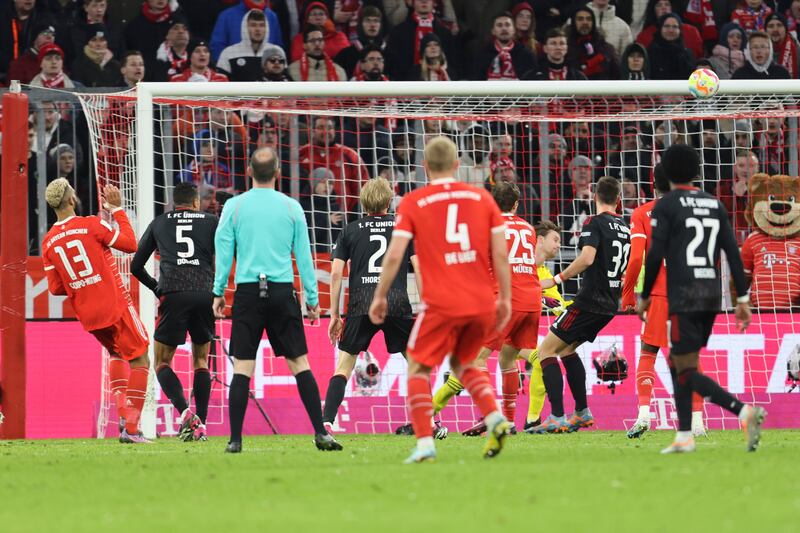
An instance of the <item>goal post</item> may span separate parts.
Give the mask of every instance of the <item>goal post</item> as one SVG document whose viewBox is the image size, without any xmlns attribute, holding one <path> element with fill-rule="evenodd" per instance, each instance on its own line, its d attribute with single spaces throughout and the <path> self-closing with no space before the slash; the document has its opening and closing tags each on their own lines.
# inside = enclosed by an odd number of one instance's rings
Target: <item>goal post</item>
<svg viewBox="0 0 800 533">
<path fill-rule="evenodd" d="M 749 129 L 749 148 L 766 168 L 775 162 L 782 174 L 798 175 L 799 81 L 722 80 L 716 97 L 704 100 L 690 98 L 687 81 L 515 81 L 459 82 L 143 83 L 125 93 L 80 96 L 90 126 L 98 180 L 124 178 L 135 229 L 140 236 L 154 216 L 168 207 L 171 186 L 198 159 L 205 132 L 219 145 L 211 151 L 225 150 L 228 181 L 218 189 L 238 189 L 251 149 L 259 144 L 250 135 L 256 125 L 262 134 L 266 115 L 277 133 L 287 194 L 304 201 L 320 283 L 329 283 L 330 247 L 334 236 L 332 218 L 322 226 L 315 195 L 320 180 L 335 189 L 345 222 L 358 214 L 357 190 L 347 184 L 378 175 L 388 176 L 399 196 L 426 181 L 419 160 L 427 136 L 444 132 L 458 141 L 460 153 L 478 155 L 461 161 L 466 174 L 480 186 L 502 178 L 506 159 L 513 175 L 538 198 L 520 207 L 522 216 L 565 222 L 564 210 L 575 208 L 573 175 L 581 162 L 592 168 L 592 179 L 607 174 L 619 177 L 632 189 L 623 188 L 624 209 L 652 196 L 652 168 L 665 148 L 673 142 L 689 142 L 704 152 L 703 186 L 714 190 L 734 169 L 740 147 L 735 141 L 742 120 Z M 784 385 L 786 360 L 800 334 L 796 312 L 792 308 L 763 311 L 752 327 L 755 337 L 737 337 L 729 310 L 724 311 L 716 331 L 721 335 L 708 351 L 706 368 L 752 401 L 767 402 Z M 348 385 L 348 398 L 357 407 L 363 396 L 387 393 L 385 403 L 363 402 L 369 420 L 358 426 L 348 422 L 350 431 L 381 431 L 403 418 L 403 363 L 392 357 L 379 361 L 384 374 L 376 392 L 365 391 L 354 381 Z M 357 159 L 318 169 L 314 120 L 328 118 L 335 120 L 334 144 L 349 139 Z M 588 364 L 594 355 L 619 341 L 631 363 L 639 354 L 638 336 L 628 334 L 636 325 L 623 317 L 606 344 L 592 344 L 582 355 Z M 157 302 L 148 290 L 137 291 L 140 315 L 152 335 Z M 287 382 L 270 360 L 263 361 L 263 386 L 283 387 Z M 564 243 L 553 268 L 560 271 L 576 254 L 576 242 L 562 236 Z M 155 435 L 156 420 L 163 424 L 150 394 L 143 423 L 146 434 Z M 458 424 L 471 421 L 473 411 L 457 401 L 452 416 Z M 663 400 L 671 390 L 668 369 L 657 366 Z M 586 382 L 601 402 L 613 403 L 597 384 Z M 725 428 L 735 423 L 717 411 L 707 413 Z M 127 108 L 119 120 L 108 120 L 115 106 Z M 511 138 L 511 153 L 502 152 L 503 136 Z M 336 358 L 334 349 L 325 348 L 326 365 Z M 630 394 L 632 378 L 615 394 Z M 368 118 L 382 127 L 362 131 Z M 773 121 L 780 121 L 778 137 L 772 137 Z M 146 268 L 155 275 L 156 264 L 151 259 Z M 436 376 L 438 386 L 446 371 L 445 367 Z M 595 378 L 590 364 L 586 365 L 590 381 Z M 708 166 L 706 156 L 717 158 Z"/>
</svg>

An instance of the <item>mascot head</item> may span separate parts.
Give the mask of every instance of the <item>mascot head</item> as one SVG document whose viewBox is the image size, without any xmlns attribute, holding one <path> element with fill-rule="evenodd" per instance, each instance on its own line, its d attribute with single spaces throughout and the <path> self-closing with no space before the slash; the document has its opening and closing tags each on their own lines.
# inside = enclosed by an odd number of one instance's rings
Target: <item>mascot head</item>
<svg viewBox="0 0 800 533">
<path fill-rule="evenodd" d="M 775 238 L 786 238 L 800 235 L 800 177 L 792 177 L 784 175 L 770 175 L 759 173 L 752 176 L 748 186 L 748 190 L 750 198 L 745 216 L 749 224 L 757 227 L 765 233 Z"/>
</svg>

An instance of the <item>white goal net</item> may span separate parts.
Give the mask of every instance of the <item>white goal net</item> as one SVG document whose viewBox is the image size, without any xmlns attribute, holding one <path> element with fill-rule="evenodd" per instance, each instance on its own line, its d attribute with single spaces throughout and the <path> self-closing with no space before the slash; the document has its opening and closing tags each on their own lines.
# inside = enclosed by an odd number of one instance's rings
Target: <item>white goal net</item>
<svg viewBox="0 0 800 533">
<path fill-rule="evenodd" d="M 746 401 L 772 404 L 779 420 L 788 389 L 787 362 L 800 345 L 800 327 L 798 323 L 800 239 L 780 237 L 782 225 L 800 224 L 800 200 L 779 175 L 798 176 L 798 85 L 781 92 L 764 93 L 761 84 L 723 81 L 719 95 L 709 100 L 690 99 L 684 82 L 560 83 L 536 82 L 451 83 L 143 84 L 133 92 L 80 96 L 90 127 L 98 184 L 118 183 L 139 236 L 153 217 L 171 208 L 171 187 L 183 180 L 199 185 L 202 208 L 217 213 L 226 199 L 249 188 L 246 172 L 249 156 L 256 147 L 272 146 L 280 156 L 280 190 L 300 201 L 307 215 L 323 310 L 329 305 L 330 252 L 344 224 L 362 215 L 357 197 L 363 181 L 380 175 L 392 182 L 397 198 L 426 182 L 420 156 L 427 137 L 442 134 L 453 137 L 460 149 L 459 179 L 490 189 L 496 181 L 515 181 L 522 191 L 519 214 L 534 224 L 543 219 L 558 223 L 562 231 L 562 250 L 548 265 L 555 274 L 574 258 L 581 225 L 592 212 L 593 182 L 606 174 L 622 180 L 621 213 L 629 219 L 632 209 L 653 198 L 653 168 L 665 148 L 674 143 L 688 143 L 702 152 L 701 188 L 721 198 L 729 210 L 739 243 L 749 249 L 757 310 L 752 326 L 743 335 L 736 330 L 726 278 L 723 309 L 702 359 L 702 369 Z M 621 429 L 636 417 L 635 369 L 640 347 L 638 318 L 620 314 L 595 342 L 582 347 L 591 405 L 603 429 Z M 373 342 L 367 362 L 376 362 L 381 371 L 378 381 L 351 379 L 337 425 L 349 432 L 386 432 L 405 422 L 405 363 L 400 354 L 387 354 L 380 335 Z M 266 339 L 253 382 L 255 396 L 280 432 L 302 431 L 302 426 L 292 421 L 299 407 L 290 373 L 270 353 Z M 209 414 L 210 432 L 225 430 L 229 363 L 226 357 L 228 321 L 219 321 L 211 372 L 216 377 Z M 307 328 L 311 361 L 323 394 L 335 366 L 336 351 L 327 340 L 327 320 Z M 612 388 L 598 381 L 590 361 L 615 345 L 629 361 L 629 377 Z M 659 357 L 652 409 L 658 427 L 673 427 L 674 418 L 667 360 Z M 155 386 L 150 396 L 148 428 L 167 435 L 176 430 L 176 416 Z M 455 399 L 440 415 L 451 430 L 467 428 L 477 415 L 466 395 Z M 763 201 L 776 211 L 768 219 L 753 217 L 750 203 L 762 198 L 748 189 L 749 180 L 759 172 L 773 177 Z M 174 367 L 189 394 L 191 387 L 191 351 L 188 344 L 179 348 Z M 133 293 L 151 333 L 156 304 L 148 291 L 134 283 Z M 710 427 L 730 428 L 738 423 L 715 407 L 705 407 Z M 98 434 L 102 436 L 109 421 L 110 393 L 105 376 Z M 579 280 L 563 287 L 567 299 L 577 291 Z M 434 387 L 440 387 L 448 368 L 439 368 Z M 522 397 L 519 402 L 518 427 L 528 403 Z M 762 235 L 756 248 L 744 242 L 752 235 Z M 494 355 L 489 367 L 500 386 Z M 255 419 L 251 431 L 270 430 Z M 408 283 L 413 303 L 418 301 L 414 283 Z M 542 318 L 541 336 L 553 317 Z M 128 275 L 126 258 L 120 258 L 120 268 Z"/>
</svg>

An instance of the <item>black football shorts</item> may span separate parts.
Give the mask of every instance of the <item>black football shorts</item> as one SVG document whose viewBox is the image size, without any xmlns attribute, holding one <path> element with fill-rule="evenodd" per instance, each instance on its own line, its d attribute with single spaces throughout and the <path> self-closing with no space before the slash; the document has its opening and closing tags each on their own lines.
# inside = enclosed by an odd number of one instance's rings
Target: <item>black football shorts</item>
<svg viewBox="0 0 800 533">
<path fill-rule="evenodd" d="M 696 352 L 705 347 L 711 334 L 717 313 L 705 311 L 703 312 L 679 313 L 669 315 L 669 335 L 671 346 L 671 353 L 679 355 Z"/>
<path fill-rule="evenodd" d="M 268 297 L 260 298 L 258 283 L 244 283 L 237 286 L 233 302 L 230 347 L 229 353 L 234 357 L 240 359 L 255 360 L 264 329 L 274 354 L 280 357 L 295 358 L 308 352 L 300 306 L 291 283 L 276 283 L 268 282 Z"/>
<path fill-rule="evenodd" d="M 160 299 L 157 321 L 153 339 L 168 346 L 177 346 L 185 343 L 188 331 L 193 344 L 204 344 L 211 341 L 214 336 L 215 320 L 212 307 L 213 301 L 213 294 L 209 291 L 180 291 L 164 294 Z"/>
<path fill-rule="evenodd" d="M 580 309 L 573 305 L 567 308 L 550 327 L 550 331 L 567 344 L 590 342 L 594 341 L 597 335 L 614 317 L 613 315 L 600 314 Z"/>
<path fill-rule="evenodd" d="M 357 355 L 368 348 L 373 337 L 379 331 L 383 331 L 388 353 L 396 353 L 405 352 L 409 336 L 414 323 L 413 318 L 394 317 L 388 316 L 382 325 L 374 325 L 366 314 L 359 316 L 349 316 L 345 319 L 342 337 L 338 345 L 339 349 L 353 355 Z"/>
</svg>

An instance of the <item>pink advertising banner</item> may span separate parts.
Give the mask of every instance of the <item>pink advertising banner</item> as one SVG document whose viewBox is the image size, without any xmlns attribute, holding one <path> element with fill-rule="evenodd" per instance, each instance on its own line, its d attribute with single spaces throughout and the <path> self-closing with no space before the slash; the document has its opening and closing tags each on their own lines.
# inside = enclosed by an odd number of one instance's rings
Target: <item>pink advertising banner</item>
<svg viewBox="0 0 800 533">
<path fill-rule="evenodd" d="M 93 437 L 101 390 L 101 358 L 98 343 L 75 322 L 28 322 L 28 408 L 27 433 L 30 438 Z M 790 313 L 772 313 L 754 317 L 753 325 L 744 333 L 737 332 L 732 317 L 720 315 L 707 349 L 702 354 L 702 369 L 745 401 L 762 403 L 769 412 L 768 427 L 800 427 L 800 392 L 788 393 L 787 362 L 790 354 L 800 346 L 800 322 Z M 617 316 L 595 341 L 578 351 L 586 366 L 589 401 L 599 429 L 612 430 L 624 429 L 632 423 L 637 411 L 634 374 L 639 350 L 641 322 L 634 316 Z M 380 333 L 373 341 L 370 352 L 382 370 L 375 386 L 361 387 L 351 378 L 336 424 L 343 432 L 384 433 L 405 422 L 406 364 L 401 354 L 387 354 Z M 311 433 L 311 428 L 299 399 L 294 380 L 282 360 L 274 358 L 265 337 L 251 387 L 255 397 L 248 410 L 245 426 L 246 434 L 269 434 L 270 427 L 253 402 L 257 401 L 279 433 Z M 212 362 L 213 389 L 208 424 L 211 435 L 227 433 L 227 388 L 232 366 L 226 355 L 227 341 L 218 342 Z M 327 319 L 306 328 L 311 364 L 323 397 L 335 367 L 336 351 L 327 339 Z M 655 428 L 673 428 L 675 413 L 670 397 L 671 387 L 666 359 L 660 357 L 656 366 L 657 382 L 651 407 Z M 611 390 L 607 383 L 599 383 L 590 361 L 614 345 L 629 362 L 629 377 Z M 478 415 L 466 394 L 460 395 L 441 413 L 443 422 L 452 430 L 466 429 Z M 164 396 L 158 393 L 158 431 L 164 436 L 176 434 L 178 417 Z M 189 344 L 179 347 L 174 366 L 189 394 L 191 377 Z M 710 428 L 738 428 L 736 420 L 710 404 L 705 411 Z M 519 396 L 516 423 L 523 425 L 528 403 L 527 393 Z M 432 383 L 435 390 L 442 384 L 448 369 L 444 366 L 436 369 Z M 499 387 L 496 359 L 492 356 L 488 366 Z M 222 338 L 227 338 L 229 323 L 218 325 Z M 540 333 L 544 334 L 551 318 L 544 316 Z"/>
</svg>

